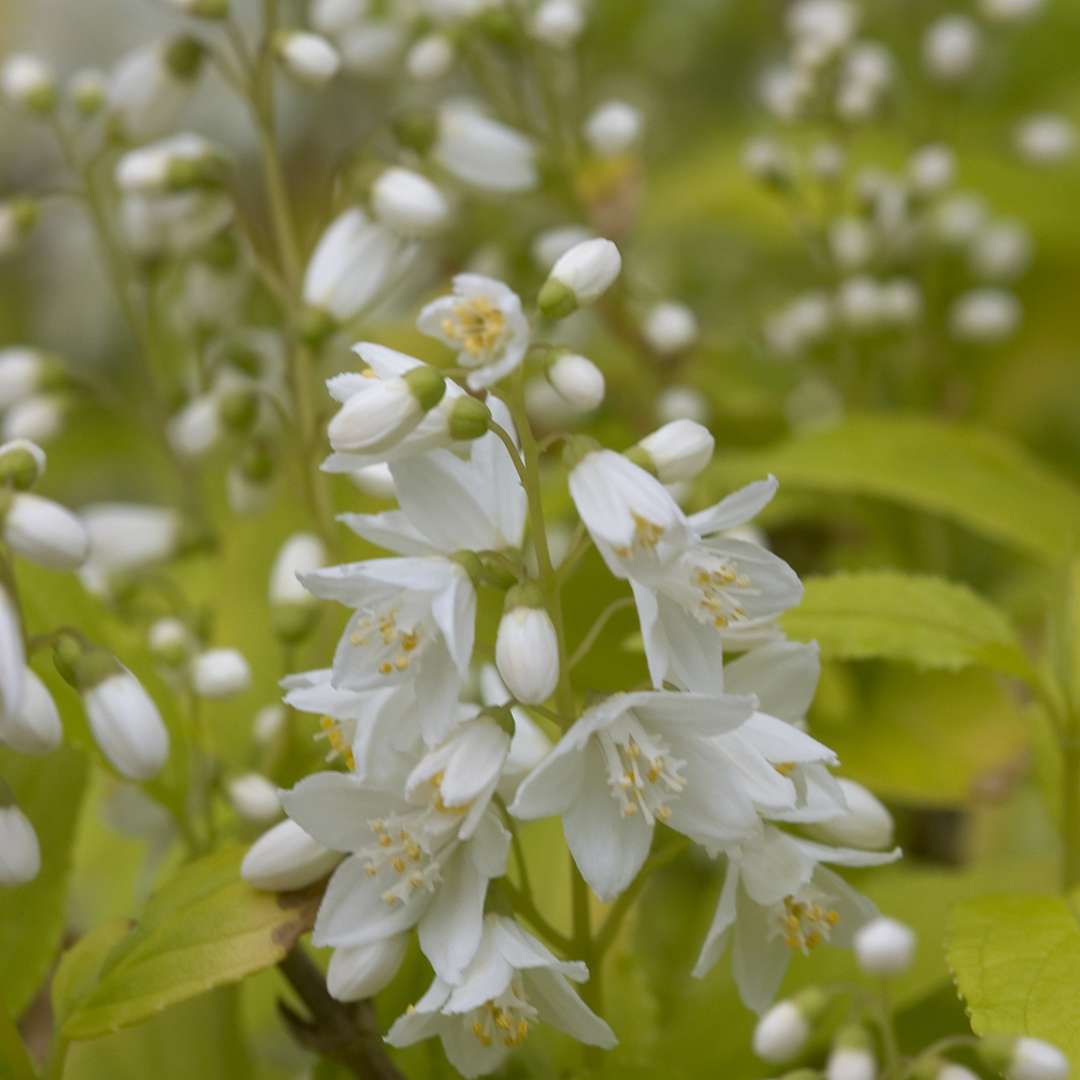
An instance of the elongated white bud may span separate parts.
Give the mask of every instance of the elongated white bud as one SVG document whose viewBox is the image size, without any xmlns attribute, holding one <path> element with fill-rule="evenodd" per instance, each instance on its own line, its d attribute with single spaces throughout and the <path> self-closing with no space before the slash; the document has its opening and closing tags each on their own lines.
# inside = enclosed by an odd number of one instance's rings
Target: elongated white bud
<svg viewBox="0 0 1080 1080">
<path fill-rule="evenodd" d="M 541 704 L 554 692 L 559 676 L 559 655 L 557 635 L 551 617 L 542 606 L 538 590 L 531 586 L 523 586 L 510 591 L 498 631 L 495 656 L 499 673 L 509 691 L 518 701 L 528 704 Z"/>
<path fill-rule="evenodd" d="M 28 492 L 16 492 L 9 500 L 5 511 L 4 496 L 0 493 L 0 526 L 5 542 L 17 553 L 33 562 L 52 569 L 69 570 L 81 566 L 88 556 L 90 544 L 89 535 L 81 520 L 67 509 L 52 501 Z"/>
<path fill-rule="evenodd" d="M 815 838 L 832 844 L 869 850 L 882 850 L 891 846 L 893 840 L 894 826 L 892 817 L 887 808 L 864 786 L 846 778 L 839 778 L 838 782 L 844 794 L 848 810 L 836 817 L 806 826 L 807 833 Z"/>
<path fill-rule="evenodd" d="M 55 363 L 39 350 L 23 346 L 14 346 L 0 350 L 0 410 L 6 410 L 18 402 L 25 400 L 43 388 Z"/>
<path fill-rule="evenodd" d="M 415 428 L 426 413 L 440 402 L 445 392 L 445 380 L 432 368 L 418 367 L 399 377 L 369 379 L 370 384 L 348 398 L 328 426 L 329 437 L 333 448 L 340 451 L 373 453 L 388 450 Z"/>
<path fill-rule="evenodd" d="M 371 187 L 372 207 L 377 218 L 386 226 L 407 237 L 427 237 L 442 231 L 450 221 L 451 209 L 447 198 L 435 184 L 415 171 L 399 167 L 393 167 L 382 172 Z"/>
<path fill-rule="evenodd" d="M 646 317 L 642 327 L 642 332 L 651 347 L 658 353 L 664 356 L 676 355 L 688 350 L 696 344 L 699 334 L 699 328 L 697 318 L 687 306 L 673 301 L 666 301 L 652 307 Z"/>
<path fill-rule="evenodd" d="M 863 926 L 855 933 L 853 941 L 856 958 L 861 969 L 868 974 L 879 976 L 891 976 L 904 973 L 913 961 L 916 944 L 915 934 L 910 928 L 896 920 L 880 915 Z"/>
<path fill-rule="evenodd" d="M 325 848 L 291 820 L 286 820 L 268 829 L 249 849 L 241 865 L 241 876 L 257 889 L 268 891 L 288 891 L 302 888 L 326 876 L 342 858 L 340 853 Z"/>
<path fill-rule="evenodd" d="M 868 1031 L 862 1025 L 852 1024 L 841 1028 L 834 1039 L 826 1067 L 826 1080 L 876 1080 L 878 1074 L 873 1041 Z"/>
<path fill-rule="evenodd" d="M 581 306 L 595 302 L 614 282 L 621 271 L 621 256 L 615 244 L 603 238 L 596 238 L 578 243 L 558 259 L 540 292 L 538 302 L 541 312 L 548 318 L 563 318 Z"/>
<path fill-rule="evenodd" d="M 340 947 L 334 950 L 327 971 L 327 987 L 332 997 L 338 1000 L 349 1002 L 372 997 L 383 989 L 393 978 L 399 969 L 408 943 L 408 934 L 399 934 L 383 940 L 364 945 Z"/>
<path fill-rule="evenodd" d="M 640 111 L 626 102 L 614 100 L 604 103 L 590 114 L 585 123 L 584 134 L 589 146 L 596 154 L 611 157 L 626 153 L 636 144 L 641 135 L 642 119 Z"/>
<path fill-rule="evenodd" d="M 758 1021 L 753 1034 L 753 1050 L 758 1057 L 771 1064 L 784 1064 L 794 1059 L 804 1048 L 811 1033 L 811 1021 L 793 1000 L 784 1000 L 772 1006 Z"/>
<path fill-rule="evenodd" d="M 227 782 L 226 788 L 229 799 L 237 813 L 246 820 L 258 824 L 265 824 L 280 816 L 282 812 L 276 786 L 266 777 L 258 773 L 251 772 L 234 777 Z"/>
<path fill-rule="evenodd" d="M 1004 1075 L 1007 1080 L 1067 1080 L 1070 1073 L 1068 1061 L 1059 1049 L 1051 1043 L 1032 1037 L 1013 1037 L 992 1035 L 980 1041 L 978 1050 L 980 1058 L 993 1070 Z"/>
<path fill-rule="evenodd" d="M 285 710 L 280 704 L 275 703 L 261 707 L 256 714 L 252 727 L 253 737 L 257 745 L 264 747 L 272 744 L 284 727 L 287 718 Z"/>
<path fill-rule="evenodd" d="M 56 103 L 57 91 L 55 78 L 51 70 L 40 58 L 27 54 L 13 54 L 6 59 L 0 67 L 0 90 L 11 103 L 32 112 L 43 114 L 51 112 Z"/>
<path fill-rule="evenodd" d="M 715 444 L 714 438 L 705 426 L 688 419 L 679 419 L 668 423 L 644 438 L 628 453 L 632 460 L 654 473 L 662 483 L 667 484 L 694 479 L 711 460 Z"/>
<path fill-rule="evenodd" d="M 41 861 L 40 848 L 35 830 L 26 815 L 11 801 L 5 805 L 0 804 L 0 886 L 13 887 L 28 883 L 36 877 L 40 869 Z M 5 796 L 0 793 L 0 801 Z"/>
<path fill-rule="evenodd" d="M 555 48 L 564 49 L 572 45 L 584 31 L 585 19 L 584 13 L 578 0 L 543 0 L 533 17 L 531 25 L 531 32 L 533 37 Z"/>
<path fill-rule="evenodd" d="M 62 724 L 54 701 L 46 686 L 31 668 L 25 667 L 21 703 L 18 708 L 10 713 L 0 709 L 0 740 L 19 753 L 31 755 L 41 755 L 49 753 L 60 744 L 62 737 Z"/>
<path fill-rule="evenodd" d="M 298 576 L 323 568 L 326 564 L 326 549 L 319 537 L 312 533 L 297 533 L 290 537 L 280 549 L 272 567 L 269 592 L 271 604 L 312 603 L 314 599 L 301 583 Z"/>
<path fill-rule="evenodd" d="M 0 716 L 9 717 L 17 714 L 22 704 L 25 688 L 25 656 L 21 623 L 18 611 L 13 600 L 4 586 L 0 583 Z"/>
<path fill-rule="evenodd" d="M 547 378 L 562 399 L 578 411 L 590 411 L 596 408 L 603 402 L 605 391 L 605 381 L 602 371 L 589 359 L 579 354 L 565 352 L 559 354 L 547 369 Z"/>
<path fill-rule="evenodd" d="M 324 38 L 317 34 L 293 31 L 284 31 L 275 38 L 275 51 L 287 71 L 298 80 L 312 86 L 322 86 L 329 82 L 337 73 L 341 65 L 341 59 L 336 49 Z"/>
<path fill-rule="evenodd" d="M 192 687 L 198 696 L 210 699 L 226 698 L 243 692 L 249 688 L 251 681 L 251 672 L 247 661 L 238 650 L 227 648 L 216 648 L 199 653 L 191 662 L 191 673 Z"/>
<path fill-rule="evenodd" d="M 26 439 L 43 445 L 56 438 L 62 431 L 68 409 L 66 399 L 56 394 L 36 394 L 13 405 L 4 416 L 1 435 L 4 440 Z"/>
<path fill-rule="evenodd" d="M 420 38 L 410 49 L 406 58 L 406 68 L 410 76 L 419 81 L 433 81 L 441 78 L 449 72 L 454 62 L 455 52 L 452 42 L 443 34 L 433 33 Z"/>
</svg>

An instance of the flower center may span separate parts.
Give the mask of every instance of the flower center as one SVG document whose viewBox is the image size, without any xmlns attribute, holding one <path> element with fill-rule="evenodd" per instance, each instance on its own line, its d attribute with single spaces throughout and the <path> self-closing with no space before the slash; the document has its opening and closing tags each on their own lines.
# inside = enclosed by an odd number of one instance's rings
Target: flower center
<svg viewBox="0 0 1080 1080">
<path fill-rule="evenodd" d="M 774 906 L 772 913 L 774 924 L 770 933 L 771 937 L 781 936 L 790 949 L 807 955 L 821 943 L 829 941 L 832 931 L 839 921 L 839 912 L 827 906 L 830 898 L 816 889 L 807 888 L 794 895 L 786 896 L 781 903 Z"/>
<path fill-rule="evenodd" d="M 359 614 L 347 638 L 353 647 L 373 650 L 375 667 L 379 674 L 388 676 L 406 671 L 419 652 L 423 639 L 423 627 L 419 624 L 406 628 L 399 624 L 399 611 L 392 608 L 380 613 Z"/>
<path fill-rule="evenodd" d="M 704 622 L 710 623 L 717 629 L 724 629 L 732 623 L 746 619 L 746 613 L 739 601 L 737 590 L 749 590 L 752 586 L 751 579 L 746 575 L 738 572 L 732 564 L 716 558 L 706 556 L 692 561 L 690 567 L 690 582 L 695 594 L 698 617 Z"/>
<path fill-rule="evenodd" d="M 466 1017 L 471 1032 L 484 1047 L 491 1046 L 498 1038 L 506 1047 L 516 1047 L 526 1040 L 530 1026 L 537 1018 L 537 1011 L 528 1001 L 520 978 L 515 977 L 506 991 L 481 1005 Z"/>
<path fill-rule="evenodd" d="M 441 328 L 444 335 L 459 345 L 461 349 L 477 362 L 481 362 L 497 350 L 501 343 L 506 329 L 506 318 L 502 311 L 486 298 L 479 296 L 462 301 L 454 306 L 452 314 L 443 319 Z"/>
<path fill-rule="evenodd" d="M 608 782 L 613 796 L 619 803 L 623 817 L 631 817 L 640 812 L 650 825 L 657 821 L 666 822 L 672 814 L 667 802 L 685 788 L 685 781 L 680 773 L 686 763 L 671 756 L 665 742 L 650 736 L 635 722 L 628 731 L 605 731 L 598 738 L 608 769 Z"/>
<path fill-rule="evenodd" d="M 629 558 L 636 552 L 648 553 L 654 550 L 663 536 L 665 528 L 631 509 L 630 514 L 634 524 L 634 535 L 629 545 L 614 549 L 615 553 L 622 558 Z"/>
<path fill-rule="evenodd" d="M 321 730 L 314 738 L 319 739 L 325 739 L 329 744 L 330 750 L 326 756 L 328 763 L 341 758 L 350 770 L 355 770 L 356 766 L 355 759 L 349 740 L 343 731 L 341 723 L 327 716 L 322 716 L 319 721 Z"/>
</svg>

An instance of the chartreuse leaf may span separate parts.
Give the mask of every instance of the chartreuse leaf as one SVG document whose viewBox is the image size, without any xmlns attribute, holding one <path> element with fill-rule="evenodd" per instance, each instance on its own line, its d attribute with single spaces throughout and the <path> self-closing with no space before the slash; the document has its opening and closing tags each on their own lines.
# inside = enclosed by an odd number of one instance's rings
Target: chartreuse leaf
<svg viewBox="0 0 1080 1080">
<path fill-rule="evenodd" d="M 829 429 L 801 436 L 765 452 L 721 457 L 713 468 L 714 495 L 726 494 L 733 485 L 774 472 L 783 489 L 878 497 L 944 516 L 980 534 L 1054 565 L 1069 555 L 1080 537 L 1080 493 L 1027 451 L 994 432 L 922 418 L 875 415 L 854 416 Z"/>
<path fill-rule="evenodd" d="M 882 659 L 909 662 L 923 667 L 955 670 L 970 666 L 982 666 L 1010 674 L 1029 677 L 1029 664 L 1006 617 L 995 607 L 964 586 L 933 577 L 886 571 L 864 571 L 807 579 L 802 603 L 783 617 L 783 626 L 789 635 L 800 640 L 817 640 L 825 657 L 840 660 Z"/>
<path fill-rule="evenodd" d="M 11 787 L 17 803 L 31 821 L 38 836 L 42 859 L 41 871 L 34 881 L 17 888 L 0 890 L 0 955 L 3 959 L 0 1001 L 14 1017 L 21 1013 L 41 985 L 59 947 L 63 931 L 73 843 L 88 770 L 86 757 L 68 748 L 62 748 L 45 757 L 27 757 L 0 749 L 0 774 Z"/>
<path fill-rule="evenodd" d="M 1038 1036 L 1056 1044 L 1070 1057 L 1074 1070 L 1080 1065 L 1080 924 L 1065 897 L 1016 895 L 981 897 L 958 905 L 950 917 L 947 936 L 947 960 L 960 994 L 965 999 L 973 1030 L 980 1035 L 997 1034 Z"/>
<path fill-rule="evenodd" d="M 186 866 L 154 896 L 133 928 L 107 947 L 115 928 L 100 930 L 64 958 L 58 1001 L 62 1008 L 70 1010 L 60 1029 L 67 1039 L 90 1039 L 141 1021 L 165 1008 L 277 963 L 311 925 L 318 899 L 318 890 L 279 895 L 257 892 L 240 879 L 239 868 L 243 848 L 228 848 Z"/>
</svg>

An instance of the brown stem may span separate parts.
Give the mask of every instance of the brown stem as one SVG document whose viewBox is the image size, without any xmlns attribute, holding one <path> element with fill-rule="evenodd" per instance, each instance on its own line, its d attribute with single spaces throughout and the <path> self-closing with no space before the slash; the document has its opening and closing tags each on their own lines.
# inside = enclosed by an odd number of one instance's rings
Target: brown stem
<svg viewBox="0 0 1080 1080">
<path fill-rule="evenodd" d="M 296 946 L 279 962 L 278 967 L 307 1008 L 311 1017 L 305 1018 L 284 1002 L 278 1001 L 279 1012 L 295 1038 L 306 1048 L 344 1067 L 356 1076 L 371 1080 L 405 1080 L 388 1056 L 378 1031 L 373 1004 L 367 1000 L 352 1004 L 337 1001 L 328 994 L 324 977 L 301 946 Z"/>
</svg>

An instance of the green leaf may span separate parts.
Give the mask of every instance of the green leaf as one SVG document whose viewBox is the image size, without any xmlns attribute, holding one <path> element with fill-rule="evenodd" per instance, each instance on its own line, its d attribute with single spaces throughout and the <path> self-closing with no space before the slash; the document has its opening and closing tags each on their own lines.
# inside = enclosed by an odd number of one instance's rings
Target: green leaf
<svg viewBox="0 0 1080 1080">
<path fill-rule="evenodd" d="M 35 1080 L 36 1073 L 28 1053 L 17 1028 L 6 1009 L 0 1004 L 0 1080 Z"/>
<path fill-rule="evenodd" d="M 243 848 L 229 848 L 187 865 L 151 899 L 136 926 L 110 949 L 100 964 L 98 980 L 86 988 L 85 977 L 93 972 L 103 937 L 87 945 L 83 954 L 71 960 L 62 991 L 68 1005 L 72 994 L 77 1000 L 61 1031 L 68 1039 L 89 1039 L 141 1021 L 175 1003 L 203 993 L 218 985 L 233 982 L 279 961 L 311 925 L 319 896 L 318 889 L 279 895 L 256 892 L 238 876 Z"/>
<path fill-rule="evenodd" d="M 63 954 L 51 984 L 51 998 L 54 1015 L 60 1024 L 71 1014 L 79 1003 L 97 984 L 110 953 L 133 930 L 134 924 L 128 919 L 114 919 L 100 925 L 85 935 L 70 949 Z"/>
<path fill-rule="evenodd" d="M 966 1002 L 973 1029 L 977 1034 L 1031 1035 L 1056 1043 L 1070 1058 L 1074 1069 L 1080 1064 L 1080 925 L 1065 898 L 1050 896 L 987 896 L 958 905 L 950 918 L 947 937 L 947 960 L 959 991 Z"/>
<path fill-rule="evenodd" d="M 43 865 L 35 881 L 17 888 L 0 890 L 0 955 L 3 959 L 4 978 L 0 984 L 0 1002 L 17 1017 L 39 989 L 58 950 L 63 933 L 72 850 L 88 769 L 86 757 L 69 748 L 62 748 L 45 757 L 27 757 L 0 749 L 0 774 L 13 790 L 17 803 L 30 819 L 38 836 Z"/>
<path fill-rule="evenodd" d="M 923 667 L 956 670 L 976 664 L 1021 677 L 1030 677 L 1029 666 L 1008 620 L 998 609 L 966 587 L 937 578 L 886 571 L 862 571 L 806 580 L 803 602 L 783 617 L 783 626 L 789 635 L 799 640 L 817 640 L 826 658 L 845 660 L 883 659 L 909 662 Z"/>
<path fill-rule="evenodd" d="M 773 472 L 779 479 L 782 489 L 879 497 L 943 516 L 985 536 L 1055 565 L 1070 554 L 1080 536 L 1080 493 L 1023 448 L 990 431 L 919 418 L 884 415 L 854 416 L 834 427 L 799 437 L 768 451 L 719 459 L 712 474 L 716 495 L 726 494 L 734 485 Z"/>
</svg>

